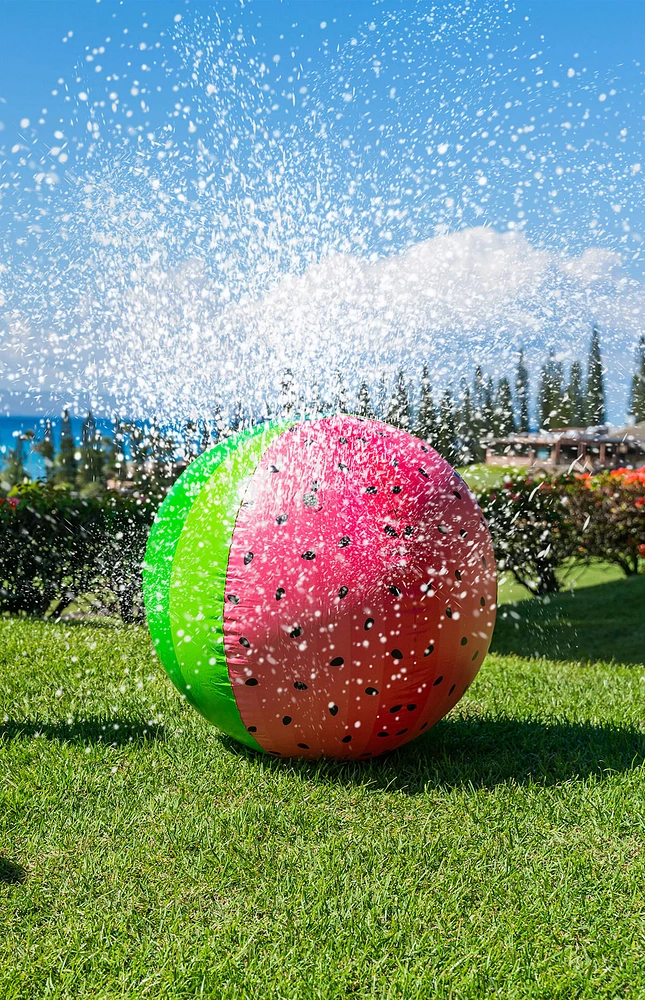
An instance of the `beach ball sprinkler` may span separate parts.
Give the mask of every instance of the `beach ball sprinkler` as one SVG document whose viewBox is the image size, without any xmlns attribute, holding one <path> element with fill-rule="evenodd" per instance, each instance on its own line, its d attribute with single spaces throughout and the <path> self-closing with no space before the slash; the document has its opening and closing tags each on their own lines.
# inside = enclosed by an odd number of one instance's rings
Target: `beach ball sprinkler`
<svg viewBox="0 0 645 1000">
<path fill-rule="evenodd" d="M 455 706 L 473 680 L 487 652 L 495 622 L 496 570 L 489 532 L 476 500 L 462 479 L 438 453 L 416 437 L 377 421 L 342 415 L 311 421 L 264 424 L 233 436 L 200 455 L 179 478 L 160 507 L 149 538 L 144 570 L 146 616 L 159 658 L 175 685 L 207 720 L 246 746 L 279 757 L 369 759 L 405 744 L 427 730 Z"/>
</svg>

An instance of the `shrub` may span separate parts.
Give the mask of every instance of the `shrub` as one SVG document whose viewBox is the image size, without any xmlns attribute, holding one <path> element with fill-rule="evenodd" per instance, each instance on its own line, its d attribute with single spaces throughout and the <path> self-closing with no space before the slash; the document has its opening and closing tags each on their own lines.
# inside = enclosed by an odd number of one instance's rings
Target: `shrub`
<svg viewBox="0 0 645 1000">
<path fill-rule="evenodd" d="M 141 566 L 147 536 L 156 505 L 144 501 L 107 494 L 100 498 L 79 498 L 67 489 L 36 483 L 15 488 L 9 497 L 0 497 L 0 608 L 5 612 L 43 614 L 57 601 L 65 605 L 87 592 L 108 593 L 117 599 L 122 617 L 129 622 L 142 616 L 141 585 Z"/>
<path fill-rule="evenodd" d="M 572 478 L 567 476 L 556 477 L 524 475 L 506 476 L 501 487 L 487 490 L 477 497 L 488 522 L 499 568 L 510 571 L 516 580 L 536 596 L 556 592 L 561 587 L 556 572 L 563 562 L 576 552 L 576 544 L 568 513 L 566 489 Z"/>
<path fill-rule="evenodd" d="M 627 576 L 638 573 L 645 557 L 645 466 L 639 469 L 631 470 L 624 468 L 601 473 L 593 476 L 586 474 L 578 476 L 567 486 L 568 515 L 577 538 L 579 553 L 588 557 L 597 558 L 618 565 Z"/>
</svg>

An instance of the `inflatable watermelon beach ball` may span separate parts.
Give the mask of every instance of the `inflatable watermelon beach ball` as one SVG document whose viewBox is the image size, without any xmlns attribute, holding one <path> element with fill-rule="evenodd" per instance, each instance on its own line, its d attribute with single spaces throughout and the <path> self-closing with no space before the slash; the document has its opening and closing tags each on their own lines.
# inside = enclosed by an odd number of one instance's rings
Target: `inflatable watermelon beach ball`
<svg viewBox="0 0 645 1000">
<path fill-rule="evenodd" d="M 207 720 L 248 747 L 281 757 L 371 758 L 416 738 L 451 710 L 473 680 L 488 650 L 495 619 L 496 571 L 489 531 L 472 493 L 451 466 L 423 441 L 375 420 L 336 416 L 313 421 L 266 424 L 238 434 L 205 452 L 186 469 L 160 507 L 148 543 L 144 571 L 144 593 L 148 623 L 160 660 L 177 688 Z"/>
</svg>

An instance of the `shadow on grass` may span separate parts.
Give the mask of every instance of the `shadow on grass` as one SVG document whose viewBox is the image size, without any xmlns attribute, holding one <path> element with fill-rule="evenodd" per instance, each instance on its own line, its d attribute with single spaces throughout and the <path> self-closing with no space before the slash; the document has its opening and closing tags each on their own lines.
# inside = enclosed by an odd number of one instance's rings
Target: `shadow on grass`
<svg viewBox="0 0 645 1000">
<path fill-rule="evenodd" d="M 642 665 L 645 661 L 645 574 L 555 595 L 547 599 L 533 599 L 499 607 L 491 651 L 495 653 L 538 656 L 553 660 L 612 661 L 627 665 Z"/>
<path fill-rule="evenodd" d="M 427 734 L 396 751 L 369 762 L 287 760 L 265 757 L 224 738 L 224 742 L 236 753 L 246 757 L 262 770 L 289 770 L 305 781 L 352 783 L 378 790 L 399 790 L 412 796 L 429 790 L 460 787 L 493 788 L 503 783 L 553 785 L 594 775 L 602 777 L 636 768 L 645 760 L 645 733 L 633 728 L 570 723 L 546 723 L 534 720 L 479 716 L 470 718 L 450 717 L 443 720 Z"/>
<path fill-rule="evenodd" d="M 26 870 L 20 865 L 3 856 L 0 856 L 0 884 L 14 885 L 23 883 L 25 881 L 27 874 Z"/>
<path fill-rule="evenodd" d="M 42 738 L 63 743 L 87 745 L 102 743 L 109 746 L 123 746 L 133 743 L 141 743 L 149 741 L 164 741 L 168 738 L 164 726 L 131 719 L 90 717 L 82 720 L 45 722 L 36 720 L 10 720 L 0 723 L 0 741 L 5 740 Z"/>
</svg>

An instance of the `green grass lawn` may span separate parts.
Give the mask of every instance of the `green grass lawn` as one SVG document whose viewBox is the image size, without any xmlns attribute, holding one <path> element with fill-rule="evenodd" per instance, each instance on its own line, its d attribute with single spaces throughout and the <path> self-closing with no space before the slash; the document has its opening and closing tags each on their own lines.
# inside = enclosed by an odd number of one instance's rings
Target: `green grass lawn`
<svg viewBox="0 0 645 1000">
<path fill-rule="evenodd" d="M 182 702 L 154 659 L 144 630 L 9 620 L 0 622 L 0 999 L 5 1000 L 128 1000 L 209 997 L 225 1000 L 426 1000 L 637 998 L 645 997 L 645 615 L 645 578 L 586 587 L 550 602 L 525 602 L 503 607 L 492 653 L 459 707 L 432 731 L 386 759 L 364 764 L 284 762 L 249 753 L 218 734 Z M 533 659 L 536 648 L 553 659 Z"/>
</svg>

